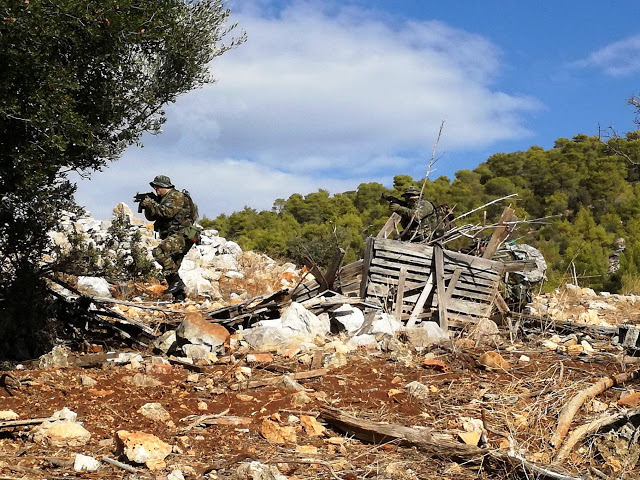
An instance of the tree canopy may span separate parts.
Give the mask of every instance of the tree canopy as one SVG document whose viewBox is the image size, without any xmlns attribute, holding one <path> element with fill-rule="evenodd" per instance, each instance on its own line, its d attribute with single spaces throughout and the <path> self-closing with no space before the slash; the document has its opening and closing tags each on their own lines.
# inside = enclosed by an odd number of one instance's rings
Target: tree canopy
<svg viewBox="0 0 640 480">
<path fill-rule="evenodd" d="M 63 218 L 76 210 L 73 197 L 75 186 L 66 175 L 73 171 L 85 174 L 104 168 L 109 162 L 118 158 L 126 147 L 139 141 L 143 132 L 158 133 L 165 118 L 162 108 L 181 94 L 211 81 L 208 65 L 212 59 L 245 40 L 243 34 L 222 44 L 233 25 L 228 24 L 230 14 L 221 0 L 123 0 L 108 2 L 84 0 L 7 0 L 0 4 L 0 145 L 3 157 L 0 167 L 0 250 L 3 264 L 0 270 L 0 338 L 19 337 L 7 312 L 14 309 L 8 303 L 17 301 L 16 285 L 23 285 L 21 277 L 38 278 L 42 272 L 41 257 L 51 247 L 48 234 Z M 43 311 L 22 311 L 21 316 L 43 317 Z M 21 309 L 40 309 L 40 302 L 26 302 Z"/>
<path fill-rule="evenodd" d="M 559 138 L 551 150 L 533 146 L 525 151 L 495 154 L 474 169 L 457 171 L 453 180 L 443 177 L 425 181 L 424 196 L 436 204 L 447 204 L 459 215 L 484 205 L 493 200 L 514 193 L 519 195 L 511 200 L 520 220 L 545 219 L 541 224 L 531 224 L 519 230 L 520 242 L 529 243 L 543 251 L 549 265 L 547 289 L 551 289 L 576 275 L 583 285 L 620 291 L 637 289 L 640 266 L 640 234 L 638 216 L 640 212 L 640 189 L 638 165 L 631 161 L 640 149 L 640 141 L 633 131 L 624 138 L 613 138 L 604 143 L 600 138 L 578 135 L 571 139 Z M 296 261 L 310 254 L 319 264 L 331 258 L 331 251 L 336 245 L 346 250 L 345 262 L 354 261 L 362 255 L 365 237 L 377 234 L 390 214 L 388 203 L 380 198 L 382 194 L 400 196 L 406 186 L 422 187 L 422 181 L 400 174 L 393 177 L 391 189 L 377 183 L 363 183 L 354 191 L 331 195 L 323 190 L 306 195 L 295 194 L 286 199 L 278 199 L 271 211 L 259 212 L 249 209 L 204 222 L 220 230 L 221 235 L 238 241 L 243 248 L 260 250 L 272 255 L 284 255 Z M 461 220 L 473 224 L 496 221 L 505 206 L 505 202 L 494 204 Z M 627 248 L 620 261 L 620 270 L 613 276 L 608 273 L 608 261 L 616 237 L 626 238 Z"/>
</svg>

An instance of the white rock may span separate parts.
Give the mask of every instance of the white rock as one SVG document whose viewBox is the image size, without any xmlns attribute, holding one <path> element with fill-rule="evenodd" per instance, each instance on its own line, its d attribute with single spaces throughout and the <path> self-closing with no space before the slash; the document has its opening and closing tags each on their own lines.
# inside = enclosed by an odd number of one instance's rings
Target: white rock
<svg viewBox="0 0 640 480">
<path fill-rule="evenodd" d="M 86 444 L 90 440 L 91 434 L 83 426 L 78 423 L 73 423 L 61 420 L 53 422 L 45 422 L 34 430 L 32 436 L 35 443 L 48 444 L 55 447 L 76 446 L 81 446 Z"/>
<path fill-rule="evenodd" d="M 312 337 L 318 335 L 323 336 L 330 332 L 330 322 L 328 316 L 324 315 L 318 316 L 309 311 L 299 303 L 293 301 L 290 306 L 285 309 L 281 317 L 282 326 L 286 332 L 288 329 L 292 335 L 302 335 L 306 337 Z"/>
<path fill-rule="evenodd" d="M 151 420 L 159 423 L 163 423 L 171 420 L 171 416 L 163 406 L 162 404 L 153 402 L 155 403 L 147 403 L 140 407 L 137 412 L 147 418 Z"/>
<path fill-rule="evenodd" d="M 180 470 L 173 470 L 172 472 L 167 475 L 167 480 L 185 480 L 185 478 Z"/>
<path fill-rule="evenodd" d="M 100 462 L 91 456 L 87 456 L 82 454 L 76 454 L 73 467 L 75 471 L 79 472 L 84 471 L 94 471 L 98 470 L 100 466 Z"/>
<path fill-rule="evenodd" d="M 198 360 L 207 359 L 212 350 L 210 346 L 206 345 L 201 345 L 187 344 L 182 346 L 182 349 L 187 357 L 194 360 Z"/>
<path fill-rule="evenodd" d="M 589 309 L 602 310 L 612 311 L 616 311 L 617 309 L 618 308 L 613 305 L 611 305 L 602 301 L 593 300 L 588 302 Z"/>
<path fill-rule="evenodd" d="M 244 274 L 241 273 L 236 271 L 230 270 L 223 275 L 227 278 L 232 279 L 240 279 L 244 278 Z"/>
<path fill-rule="evenodd" d="M 425 339 L 431 344 L 435 344 L 440 343 L 449 339 L 449 333 L 444 331 L 436 322 L 430 321 L 425 321 L 420 324 L 418 328 L 424 330 L 426 333 L 427 338 Z"/>
<path fill-rule="evenodd" d="M 347 341 L 347 346 L 351 347 L 355 347 L 369 345 L 376 345 L 377 341 L 375 336 L 371 334 L 361 334 L 363 335 L 358 335 L 351 338 Z"/>
<path fill-rule="evenodd" d="M 585 340 L 582 340 L 581 343 L 584 352 L 587 353 L 594 353 L 595 351 L 595 350 L 589 342 Z"/>
<path fill-rule="evenodd" d="M 57 420 L 61 420 L 73 423 L 77 421 L 77 414 L 65 406 L 64 408 L 60 410 L 53 413 L 51 417 L 52 418 Z"/>
<path fill-rule="evenodd" d="M 87 294 L 101 297 L 112 298 L 111 293 L 109 289 L 109 284 L 104 278 L 80 276 L 77 281 L 78 290 L 82 292 Z"/>
<path fill-rule="evenodd" d="M 18 414 L 11 410 L 3 410 L 5 411 L 0 411 L 0 421 L 9 421 L 16 420 L 20 417 L 19 416 Z"/>
<path fill-rule="evenodd" d="M 334 311 L 335 320 L 345 327 L 345 330 L 349 333 L 355 333 L 361 328 L 364 322 L 364 315 L 361 310 L 348 304 L 344 304 Z"/>
<path fill-rule="evenodd" d="M 383 312 L 378 311 L 375 315 L 370 331 L 366 333 L 376 334 L 380 333 L 381 334 L 395 335 L 395 333 L 403 327 L 403 324 L 392 316 Z"/>
<path fill-rule="evenodd" d="M 244 463 L 239 466 L 232 476 L 232 480 L 287 480 L 287 477 L 281 474 L 275 465 L 266 465 L 253 460 L 251 463 Z"/>
<path fill-rule="evenodd" d="M 131 462 L 140 463 L 157 460 L 163 460 L 172 452 L 172 446 L 164 442 L 157 437 L 153 435 L 141 432 L 130 432 L 123 430 L 117 432 L 115 437 L 116 451 L 125 455 Z"/>
<path fill-rule="evenodd" d="M 175 347 L 177 339 L 175 330 L 169 330 L 154 340 L 153 344 L 155 348 L 165 354 L 167 354 L 171 349 Z"/>
</svg>

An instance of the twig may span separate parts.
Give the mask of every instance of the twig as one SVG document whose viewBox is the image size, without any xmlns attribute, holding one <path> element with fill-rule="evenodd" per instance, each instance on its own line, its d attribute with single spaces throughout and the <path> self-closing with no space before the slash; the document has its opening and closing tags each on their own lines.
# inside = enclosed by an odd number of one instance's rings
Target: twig
<svg viewBox="0 0 640 480">
<path fill-rule="evenodd" d="M 611 415 L 607 415 L 599 418 L 577 428 L 572 432 L 559 450 L 557 455 L 555 461 L 558 462 L 566 458 L 570 453 L 573 448 L 583 437 L 626 418 L 627 419 L 636 415 L 640 414 L 640 409 L 632 410 L 634 411 Z"/>
<path fill-rule="evenodd" d="M 102 456 L 102 461 L 103 461 L 110 464 L 114 466 L 122 469 L 131 473 L 138 473 L 137 469 L 131 466 L 125 464 L 116 460 L 110 458 L 106 456 Z"/>
<path fill-rule="evenodd" d="M 518 195 L 519 194 L 515 193 L 494 200 L 474 209 L 463 214 L 462 214 L 454 219 L 453 221 L 455 221 L 465 217 L 476 211 L 480 210 L 492 204 Z"/>
<path fill-rule="evenodd" d="M 555 448 L 559 449 L 568 432 L 571 423 L 579 408 L 588 400 L 603 392 L 613 386 L 627 381 L 636 379 L 640 377 L 640 370 L 633 370 L 635 371 L 619 374 L 613 377 L 607 377 L 600 380 L 588 388 L 580 392 L 571 399 L 563 408 L 559 416 L 556 430 L 550 441 L 550 445 Z"/>
</svg>

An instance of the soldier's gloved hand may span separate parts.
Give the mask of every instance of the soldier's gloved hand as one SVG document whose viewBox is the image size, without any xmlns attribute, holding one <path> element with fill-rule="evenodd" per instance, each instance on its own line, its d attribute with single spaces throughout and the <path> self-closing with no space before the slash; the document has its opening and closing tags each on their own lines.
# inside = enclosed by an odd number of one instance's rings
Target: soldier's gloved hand
<svg viewBox="0 0 640 480">
<path fill-rule="evenodd" d="M 395 212 L 399 211 L 401 208 L 401 206 L 399 204 L 395 203 L 391 203 L 390 206 L 391 210 Z"/>
<path fill-rule="evenodd" d="M 151 198 L 147 197 L 141 202 L 141 206 L 144 208 L 148 208 L 152 206 L 155 202 Z"/>
</svg>

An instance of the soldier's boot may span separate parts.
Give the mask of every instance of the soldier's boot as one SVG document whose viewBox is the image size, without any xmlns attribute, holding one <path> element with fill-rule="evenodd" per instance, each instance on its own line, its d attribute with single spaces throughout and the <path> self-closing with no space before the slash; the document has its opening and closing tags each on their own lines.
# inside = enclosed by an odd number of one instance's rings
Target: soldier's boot
<svg viewBox="0 0 640 480">
<path fill-rule="evenodd" d="M 180 290 L 180 291 L 174 293 L 172 299 L 174 303 L 179 303 L 183 302 L 186 298 L 186 295 L 184 290 Z"/>
<path fill-rule="evenodd" d="M 182 281 L 178 273 L 172 273 L 167 275 L 166 279 L 168 283 L 168 286 L 164 293 L 176 294 L 177 292 L 184 291 L 185 285 Z"/>
</svg>

